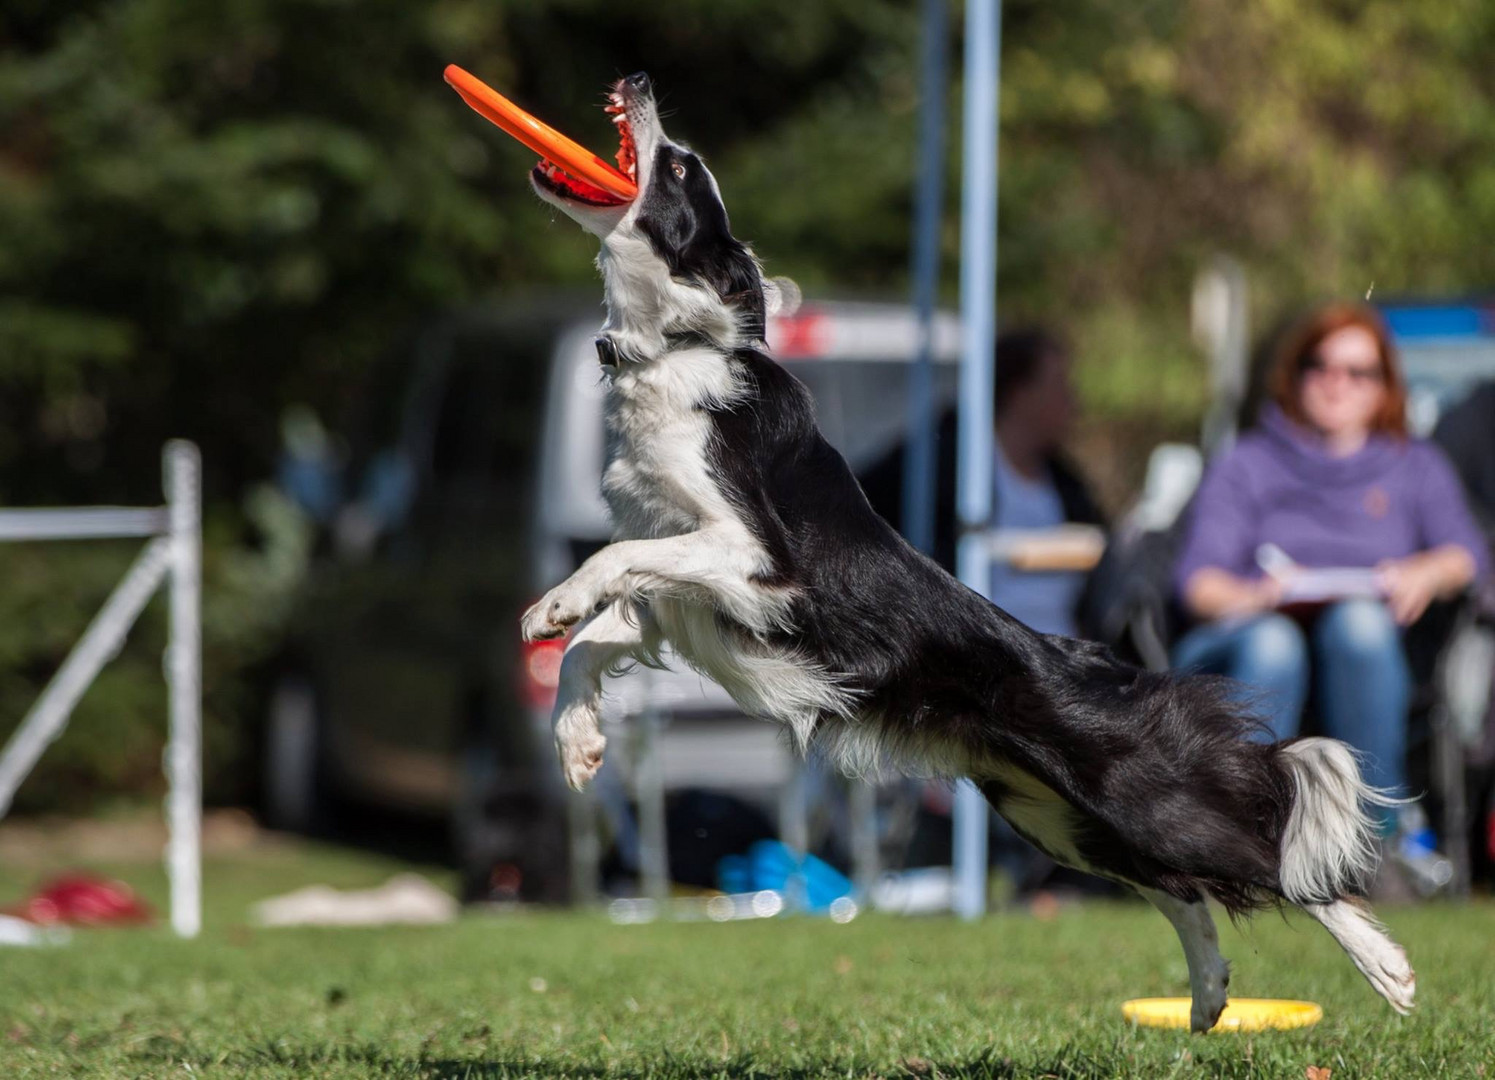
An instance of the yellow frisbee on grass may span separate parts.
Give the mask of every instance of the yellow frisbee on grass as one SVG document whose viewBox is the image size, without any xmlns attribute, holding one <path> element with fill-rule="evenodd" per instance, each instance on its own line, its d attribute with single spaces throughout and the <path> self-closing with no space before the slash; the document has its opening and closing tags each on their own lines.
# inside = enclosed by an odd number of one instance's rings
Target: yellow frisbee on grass
<svg viewBox="0 0 1495 1080">
<path fill-rule="evenodd" d="M 1323 1017 L 1323 1010 L 1318 1004 L 1301 1000 L 1234 998 L 1229 1000 L 1212 1032 L 1303 1028 L 1316 1024 Z M 1122 1010 L 1126 1019 L 1137 1025 L 1170 1028 L 1188 1029 L 1190 1025 L 1191 998 L 1135 998 L 1123 1003 Z"/>
</svg>

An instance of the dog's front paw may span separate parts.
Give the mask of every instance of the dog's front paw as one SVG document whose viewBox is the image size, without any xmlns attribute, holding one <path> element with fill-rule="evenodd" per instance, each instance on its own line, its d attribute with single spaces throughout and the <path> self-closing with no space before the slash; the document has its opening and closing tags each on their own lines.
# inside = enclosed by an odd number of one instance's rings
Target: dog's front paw
<svg viewBox="0 0 1495 1080">
<path fill-rule="evenodd" d="M 557 750 L 566 783 L 574 790 L 581 791 L 596 774 L 602 765 L 606 739 L 599 729 L 595 713 L 584 706 L 574 706 L 565 709 L 557 723 L 555 733 Z"/>
<path fill-rule="evenodd" d="M 577 591 L 564 584 L 552 590 L 525 612 L 521 622 L 522 638 L 528 642 L 551 639 L 563 636 L 568 630 L 592 610 L 594 605 Z"/>
</svg>

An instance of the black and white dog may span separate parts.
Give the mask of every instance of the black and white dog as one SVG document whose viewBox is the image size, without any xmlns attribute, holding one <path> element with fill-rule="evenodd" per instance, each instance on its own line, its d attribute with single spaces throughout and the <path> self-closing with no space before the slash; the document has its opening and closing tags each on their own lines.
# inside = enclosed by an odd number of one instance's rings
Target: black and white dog
<svg viewBox="0 0 1495 1080">
<path fill-rule="evenodd" d="M 564 656 L 553 723 L 566 780 L 579 789 L 598 771 L 605 743 L 599 724 L 602 677 L 634 661 L 657 665 L 662 644 L 725 688 L 746 712 L 786 724 L 801 748 L 821 746 L 851 772 L 872 773 L 883 761 L 918 774 L 971 778 L 1019 832 L 1059 862 L 1127 883 L 1163 911 L 1181 938 L 1190 975 L 1195 1030 L 1211 1028 L 1226 1003 L 1228 976 L 1206 900 L 1211 895 L 1233 915 L 1286 899 L 1323 923 L 1378 992 L 1400 1013 L 1412 1007 L 1415 977 L 1403 953 L 1352 895 L 1374 864 L 1377 843 L 1363 804 L 1384 800 L 1364 783 L 1346 745 L 1317 737 L 1270 745 L 1248 740 L 1252 723 L 1215 680 L 1153 674 L 1122 664 L 1093 644 L 1033 632 L 916 552 L 872 510 L 844 460 L 819 434 L 808 390 L 767 355 L 763 331 L 780 293 L 747 247 L 732 236 L 718 186 L 698 155 L 663 135 L 648 78 L 640 73 L 616 83 L 609 108 L 620 131 L 619 163 L 638 181 L 638 196 L 624 202 L 542 161 L 530 176 L 539 195 L 600 239 L 608 318 L 596 345 L 609 385 L 607 412 L 614 449 L 603 479 L 617 538 L 524 614 L 527 641 L 573 633 Z"/>
</svg>

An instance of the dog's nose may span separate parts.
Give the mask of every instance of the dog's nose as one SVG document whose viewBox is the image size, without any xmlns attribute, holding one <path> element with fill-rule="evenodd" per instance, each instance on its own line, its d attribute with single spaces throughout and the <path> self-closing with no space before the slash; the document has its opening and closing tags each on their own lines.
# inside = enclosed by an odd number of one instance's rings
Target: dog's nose
<svg viewBox="0 0 1495 1080">
<path fill-rule="evenodd" d="M 651 89 L 651 83 L 648 75 L 643 72 L 636 72 L 624 80 L 629 90 L 640 95 L 650 94 Z"/>
</svg>

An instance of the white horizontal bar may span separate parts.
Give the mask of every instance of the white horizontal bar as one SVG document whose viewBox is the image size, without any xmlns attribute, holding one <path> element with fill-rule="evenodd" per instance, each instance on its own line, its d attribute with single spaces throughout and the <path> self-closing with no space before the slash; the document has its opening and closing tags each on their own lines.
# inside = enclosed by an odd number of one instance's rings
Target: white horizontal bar
<svg viewBox="0 0 1495 1080">
<path fill-rule="evenodd" d="M 166 532 L 168 524 L 167 508 L 90 507 L 59 509 L 0 509 L 0 542 L 60 539 L 118 538 L 138 538 L 158 535 Z"/>
</svg>

